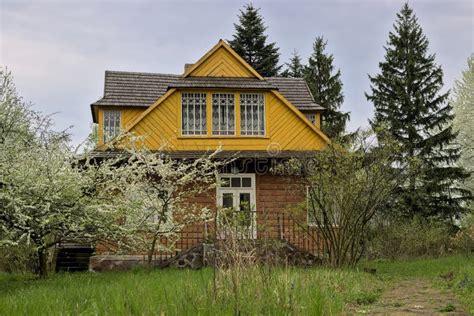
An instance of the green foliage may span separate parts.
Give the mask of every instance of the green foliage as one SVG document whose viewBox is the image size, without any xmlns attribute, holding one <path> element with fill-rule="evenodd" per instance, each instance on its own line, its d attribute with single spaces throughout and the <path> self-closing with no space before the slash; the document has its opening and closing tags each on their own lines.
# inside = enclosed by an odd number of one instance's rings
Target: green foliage
<svg viewBox="0 0 474 316">
<path fill-rule="evenodd" d="M 372 258 L 398 259 L 447 255 L 452 249 L 453 244 L 452 239 L 454 235 L 454 227 L 438 221 L 428 221 L 418 218 L 414 218 L 409 220 L 402 220 L 374 225 L 371 229 L 371 239 L 368 247 L 369 251 L 368 255 Z"/>
<path fill-rule="evenodd" d="M 335 71 L 333 63 L 334 56 L 325 52 L 327 41 L 322 37 L 317 37 L 313 45 L 313 54 L 308 58 L 308 63 L 304 69 L 304 77 L 308 85 L 316 103 L 322 106 L 326 109 L 323 113 L 322 122 L 322 130 L 331 138 L 341 137 L 345 130 L 346 123 L 350 117 L 350 113 L 339 111 L 344 100 L 344 96 L 342 90 L 343 85 L 341 79 L 341 74 L 340 70 Z"/>
<path fill-rule="evenodd" d="M 374 147 L 375 137 L 371 131 L 356 133 L 352 139 L 343 146 L 333 143 L 310 160 L 295 160 L 288 163 L 289 170 L 302 173 L 309 192 L 308 207 L 309 216 L 319 228 L 328 256 L 328 263 L 333 267 L 350 266 L 355 265 L 361 257 L 364 251 L 369 222 L 379 209 L 392 194 L 401 181 L 399 172 L 394 171 L 391 165 L 398 146 Z"/>
<path fill-rule="evenodd" d="M 258 11 L 261 9 L 257 9 L 251 4 L 247 4 L 242 12 L 240 9 L 239 24 L 234 24 L 235 28 L 235 33 L 232 40 L 229 41 L 230 46 L 262 76 L 265 77 L 277 76 L 282 66 L 278 66 L 279 58 L 278 48 L 276 47 L 276 43 L 271 43 L 267 44 L 267 35 L 265 35 L 266 26 L 264 24 L 263 18 Z"/>
<path fill-rule="evenodd" d="M 435 62 L 435 56 L 428 53 L 428 41 L 411 8 L 406 3 L 398 14 L 394 32 L 390 32 L 386 48 L 385 60 L 379 63 L 380 73 L 374 76 L 369 76 L 371 83 L 371 94 L 366 94 L 368 100 L 374 104 L 375 116 L 372 122 L 372 126 L 384 126 L 403 149 L 399 156 L 397 166 L 411 174 L 406 183 L 400 186 L 398 196 L 391 204 L 390 210 L 400 215 L 411 217 L 418 215 L 426 217 L 437 216 L 448 219 L 458 216 L 465 211 L 463 204 L 471 194 L 459 185 L 468 175 L 463 168 L 457 166 L 456 163 L 460 156 L 460 148 L 455 143 L 456 136 L 452 124 L 453 116 L 451 104 L 447 103 L 448 92 L 442 93 L 443 81 L 443 71 Z M 421 165 L 417 172 L 410 171 L 411 165 L 407 160 L 418 160 Z"/>
<path fill-rule="evenodd" d="M 37 255 L 32 246 L 27 244 L 24 242 L 17 245 L 6 245 L 0 246 L 0 271 L 11 273 L 34 273 L 38 271 L 37 262 Z"/>
<path fill-rule="evenodd" d="M 295 50 L 291 59 L 289 63 L 286 63 L 286 67 L 285 71 L 283 71 L 281 75 L 284 77 L 296 78 L 300 78 L 304 77 L 304 73 L 305 67 L 302 63 L 302 62 L 301 58 L 296 50 Z"/>
<path fill-rule="evenodd" d="M 162 313 L 169 315 L 235 315 L 236 298 L 230 279 L 224 278 L 218 282 L 219 286 L 215 291 L 213 285 L 213 271 L 209 269 L 195 270 L 160 270 L 96 274 L 86 273 L 64 274 L 54 275 L 47 279 L 30 281 L 23 278 L 16 280 L 0 274 L 0 310 L 7 315 L 24 314 L 36 314 L 40 311 L 46 315 L 75 314 L 125 315 L 154 315 Z M 352 271 L 315 269 L 275 269 L 268 272 L 262 267 L 246 268 L 238 295 L 240 301 L 239 310 L 241 315 L 254 315 L 258 314 L 273 315 L 285 314 L 328 315 L 340 314 L 347 304 L 355 302 L 358 298 L 371 296 L 370 291 L 376 292 L 381 283 L 374 276 Z"/>
<path fill-rule="evenodd" d="M 474 54 L 472 54 L 468 60 L 468 67 L 463 73 L 462 78 L 456 81 L 452 100 L 455 117 L 453 123 L 455 128 L 458 133 L 457 140 L 461 147 L 461 155 L 458 164 L 471 173 L 470 177 L 465 183 L 465 188 L 474 193 L 474 109 Z M 471 200 L 470 208 L 473 213 L 474 211 L 474 205 Z"/>
</svg>

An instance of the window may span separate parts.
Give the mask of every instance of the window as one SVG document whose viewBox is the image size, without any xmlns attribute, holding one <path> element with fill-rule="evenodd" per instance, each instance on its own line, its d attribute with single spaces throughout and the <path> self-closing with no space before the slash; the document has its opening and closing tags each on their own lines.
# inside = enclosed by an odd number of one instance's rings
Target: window
<svg viewBox="0 0 474 316">
<path fill-rule="evenodd" d="M 316 125 L 316 114 L 306 114 L 307 119 L 314 125 Z"/>
<path fill-rule="evenodd" d="M 317 200 L 321 200 L 321 195 L 319 198 L 314 195 L 323 194 L 313 187 L 307 186 L 307 222 L 308 226 L 318 226 L 319 224 L 324 225 L 338 226 L 341 219 L 340 214 L 336 207 L 332 207 L 321 209 L 317 203 Z"/>
<path fill-rule="evenodd" d="M 216 189 L 217 197 L 217 206 L 224 209 L 222 215 L 226 215 L 220 218 L 233 226 L 229 231 L 226 226 L 220 228 L 218 234 L 219 238 L 224 238 L 229 233 L 237 233 L 237 237 L 243 239 L 254 239 L 257 235 L 257 231 L 255 189 L 255 174 L 219 174 L 220 186 Z"/>
<path fill-rule="evenodd" d="M 263 94 L 240 94 L 240 111 L 241 121 L 241 135 L 265 135 L 265 123 L 264 102 L 264 98 Z"/>
<path fill-rule="evenodd" d="M 234 94 L 217 93 L 212 95 L 212 130 L 213 135 L 235 135 L 235 107 Z"/>
<path fill-rule="evenodd" d="M 121 113 L 120 111 L 110 110 L 106 110 L 105 112 L 104 110 L 103 125 L 103 133 L 104 143 L 108 142 L 114 138 L 120 133 L 121 117 Z"/>
<path fill-rule="evenodd" d="M 207 135 L 206 102 L 206 93 L 182 93 L 182 135 Z"/>
</svg>

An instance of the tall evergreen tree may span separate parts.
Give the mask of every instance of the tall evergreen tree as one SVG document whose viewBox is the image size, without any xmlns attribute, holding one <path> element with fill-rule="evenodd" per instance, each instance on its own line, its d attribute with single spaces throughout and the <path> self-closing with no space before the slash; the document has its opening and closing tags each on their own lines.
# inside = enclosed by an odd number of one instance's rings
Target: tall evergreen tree
<svg viewBox="0 0 474 316">
<path fill-rule="evenodd" d="M 229 41 L 230 46 L 245 60 L 261 75 L 265 77 L 276 76 L 282 67 L 278 65 L 279 59 L 279 53 L 275 43 L 271 43 L 267 44 L 267 35 L 265 35 L 266 27 L 258 9 L 254 8 L 252 4 L 247 4 L 242 12 L 240 9 L 239 24 L 234 24 L 235 29 L 235 33 L 232 40 Z"/>
<path fill-rule="evenodd" d="M 443 73 L 441 67 L 436 64 L 434 55 L 428 53 L 428 41 L 411 8 L 406 3 L 397 15 L 397 20 L 394 26 L 394 32 L 390 32 L 386 48 L 385 60 L 379 64 L 380 73 L 374 76 L 369 76 L 371 83 L 371 94 L 366 94 L 367 99 L 373 103 L 375 108 L 375 116 L 372 122 L 373 127 L 384 126 L 394 139 L 400 143 L 404 150 L 399 159 L 399 166 L 409 173 L 408 181 L 400 189 L 400 193 L 394 205 L 394 209 L 408 216 L 420 215 L 425 217 L 438 216 L 448 219 L 458 215 L 463 211 L 462 202 L 468 198 L 468 192 L 460 188 L 459 183 L 467 177 L 467 173 L 461 168 L 454 165 L 460 156 L 460 150 L 454 143 L 456 136 L 452 126 L 453 115 L 452 108 L 447 101 L 449 92 L 442 93 L 443 81 Z M 417 162 L 417 171 L 413 170 L 413 161 Z"/>
<path fill-rule="evenodd" d="M 455 115 L 454 126 L 458 133 L 457 141 L 461 147 L 461 156 L 459 161 L 459 165 L 465 168 L 470 173 L 470 177 L 465 183 L 465 188 L 474 193 L 474 52 L 468 60 L 468 67 L 463 73 L 462 78 L 456 81 L 453 96 L 453 106 Z M 474 203 L 470 203 L 471 210 L 474 211 Z"/>
<path fill-rule="evenodd" d="M 335 72 L 333 61 L 333 55 L 325 52 L 327 41 L 322 37 L 317 37 L 313 45 L 313 52 L 309 59 L 304 71 L 305 73 L 304 77 L 311 91 L 316 103 L 326 108 L 322 118 L 322 130 L 331 138 L 339 137 L 344 133 L 347 120 L 350 118 L 350 113 L 339 111 L 344 99 L 342 89 L 343 85 L 340 78 L 341 74 L 339 69 Z"/>
<path fill-rule="evenodd" d="M 302 63 L 302 62 L 301 58 L 296 50 L 295 49 L 289 63 L 286 63 L 286 67 L 285 71 L 283 71 L 281 75 L 284 77 L 299 78 L 304 77 L 304 71 L 305 67 Z"/>
</svg>

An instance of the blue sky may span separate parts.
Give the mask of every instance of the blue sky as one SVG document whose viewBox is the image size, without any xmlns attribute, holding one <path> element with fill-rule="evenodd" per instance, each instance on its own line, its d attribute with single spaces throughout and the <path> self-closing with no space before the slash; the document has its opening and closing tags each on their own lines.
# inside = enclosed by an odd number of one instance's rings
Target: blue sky
<svg viewBox="0 0 474 316">
<path fill-rule="evenodd" d="M 184 64 L 194 62 L 221 39 L 231 39 L 238 12 L 247 1 L 99 1 L 82 0 L 46 1 L 0 0 L 0 65 L 6 66 L 13 72 L 18 90 L 25 99 L 34 103 L 35 108 L 47 114 L 57 113 L 53 116 L 57 129 L 71 128 L 74 143 L 78 145 L 88 134 L 92 123 L 89 104 L 102 97 L 104 70 L 117 70 L 174 73 L 182 73 Z M 280 63 L 287 62 L 295 48 L 306 61 L 311 51 L 314 38 L 322 34 L 328 41 L 328 52 L 333 54 L 336 67 L 341 68 L 345 99 L 343 110 L 351 112 L 350 130 L 366 125 L 373 112 L 373 106 L 364 98 L 364 92 L 369 91 L 368 74 L 375 74 L 384 55 L 383 47 L 396 16 L 404 1 L 395 0 L 348 0 L 314 1 L 253 1 L 254 6 L 261 8 L 268 30 L 269 41 L 276 41 L 281 53 Z M 430 52 L 436 53 L 437 61 L 444 68 L 446 89 L 450 88 L 466 66 L 466 60 L 474 50 L 474 1 L 462 0 L 413 0 L 408 2 L 413 8 L 430 42 Z"/>
</svg>

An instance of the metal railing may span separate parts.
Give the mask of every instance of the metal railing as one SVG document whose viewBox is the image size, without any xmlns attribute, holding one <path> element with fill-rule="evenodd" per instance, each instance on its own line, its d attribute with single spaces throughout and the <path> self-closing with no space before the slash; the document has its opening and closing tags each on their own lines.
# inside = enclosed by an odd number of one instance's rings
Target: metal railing
<svg viewBox="0 0 474 316">
<path fill-rule="evenodd" d="M 253 211 L 248 213 L 248 217 L 235 221 L 223 221 L 218 218 L 208 222 L 195 223 L 186 227 L 178 234 L 178 238 L 174 241 L 164 239 L 160 240 L 161 250 L 155 252 L 154 259 L 158 261 L 164 261 L 196 246 L 205 243 L 211 244 L 217 241 L 221 243 L 230 237 L 245 240 L 277 240 L 288 243 L 292 246 L 316 256 L 322 256 L 325 252 L 324 241 L 317 227 L 307 225 L 306 221 L 286 212 L 276 212 L 272 211 L 264 212 L 257 212 Z"/>
</svg>

